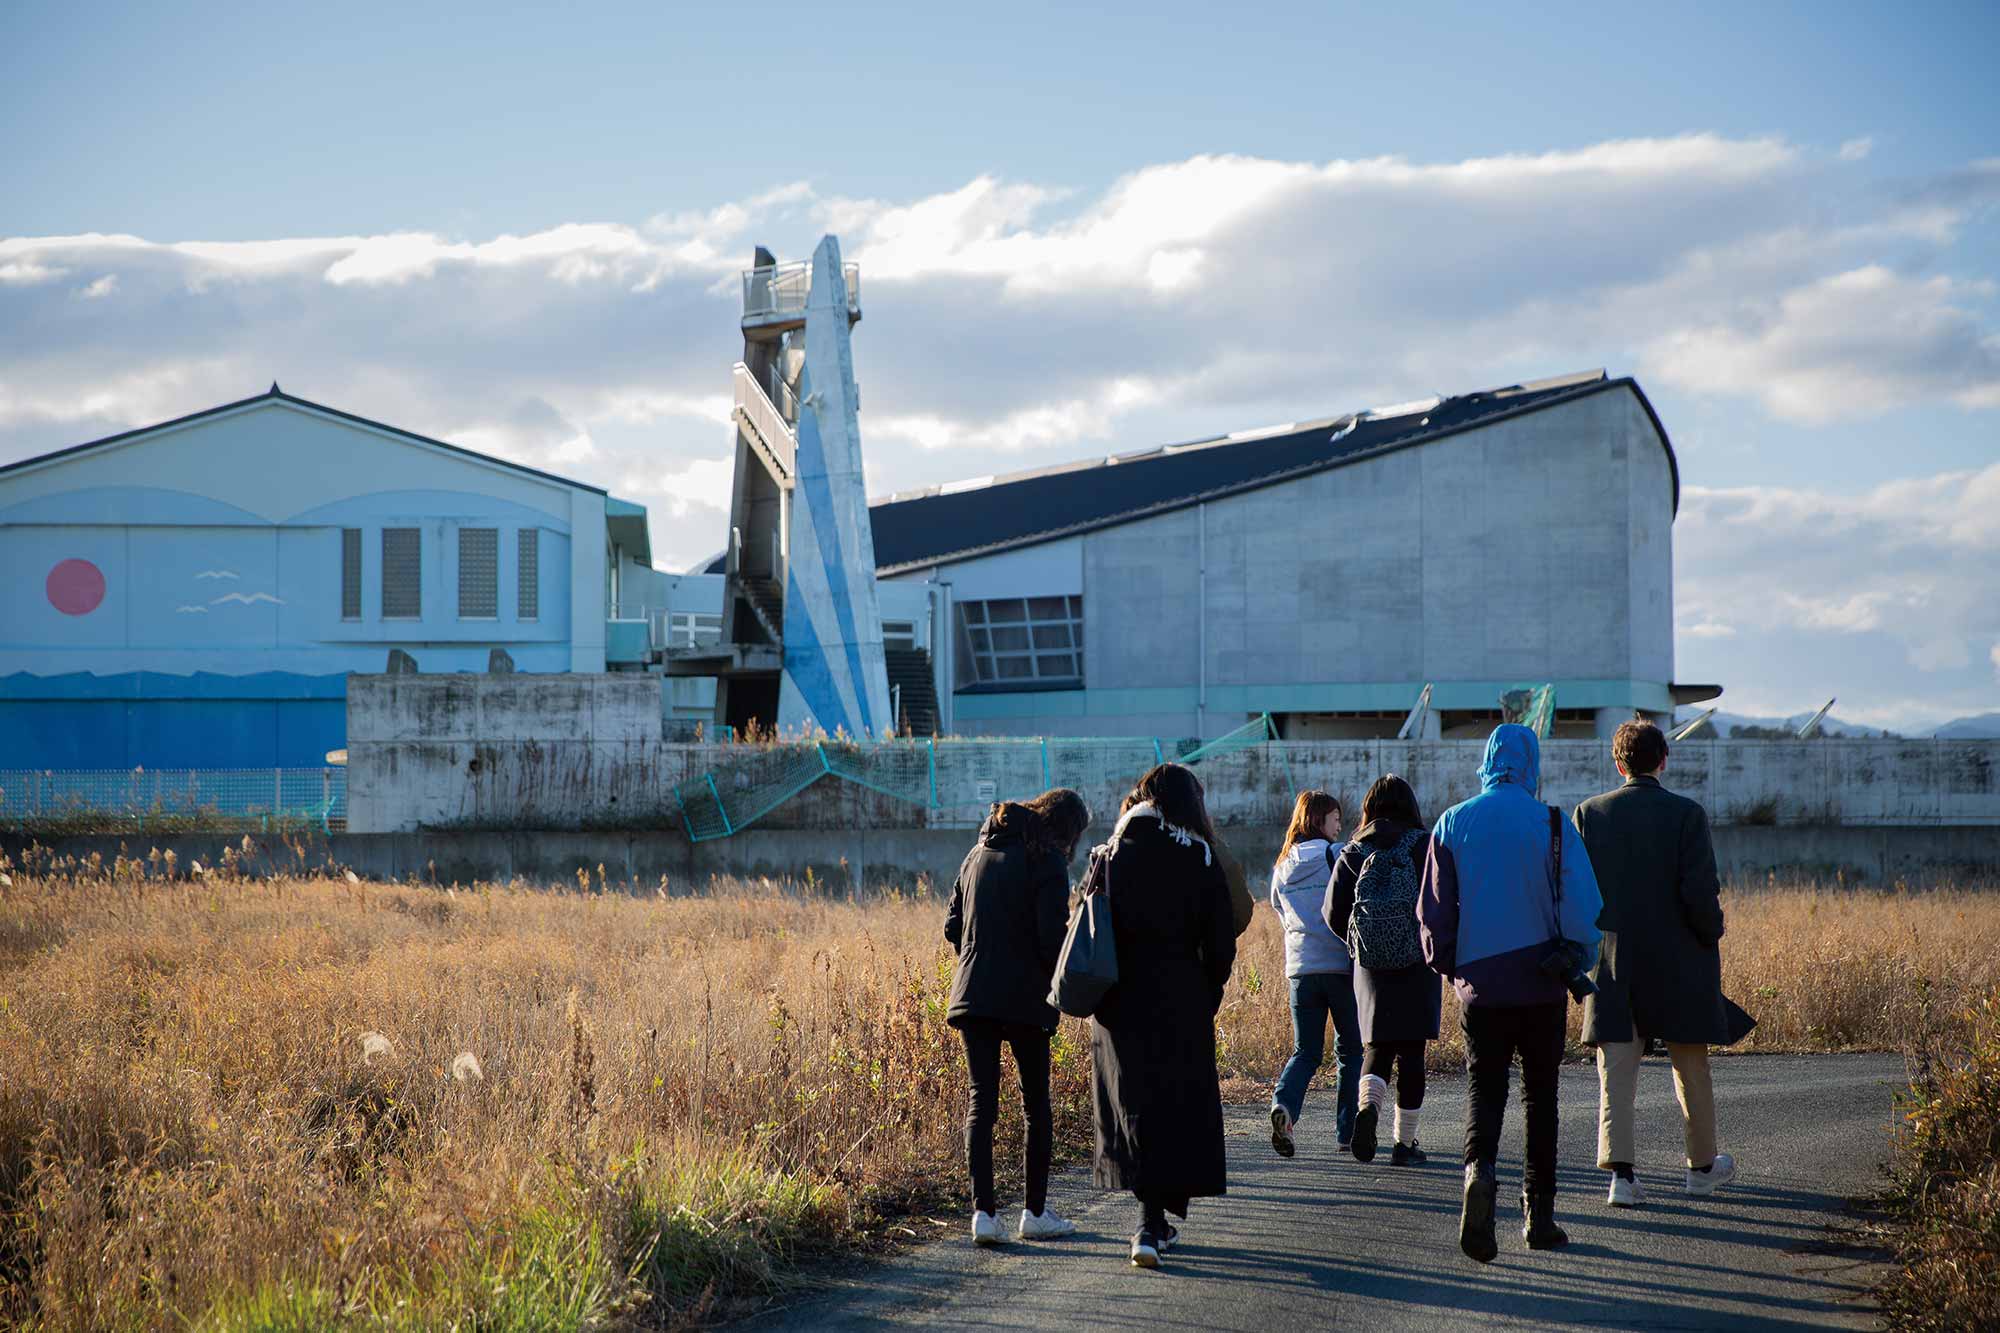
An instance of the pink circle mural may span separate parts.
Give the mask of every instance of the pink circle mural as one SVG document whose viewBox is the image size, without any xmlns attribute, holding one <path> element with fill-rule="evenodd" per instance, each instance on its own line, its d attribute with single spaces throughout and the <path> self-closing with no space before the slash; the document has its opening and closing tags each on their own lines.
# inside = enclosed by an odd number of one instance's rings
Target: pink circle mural
<svg viewBox="0 0 2000 1333">
<path fill-rule="evenodd" d="M 103 601 L 106 590 L 105 577 L 99 568 L 87 560 L 71 558 L 60 561 L 49 572 L 46 582 L 46 595 L 52 606 L 66 615 L 79 616 L 93 612 Z"/>
</svg>

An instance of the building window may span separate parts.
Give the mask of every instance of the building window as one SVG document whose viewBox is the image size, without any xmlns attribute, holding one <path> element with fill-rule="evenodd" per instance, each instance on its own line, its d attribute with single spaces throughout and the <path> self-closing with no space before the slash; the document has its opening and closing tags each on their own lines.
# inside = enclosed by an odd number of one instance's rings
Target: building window
<svg viewBox="0 0 2000 1333">
<path fill-rule="evenodd" d="M 1080 595 L 960 602 L 959 613 L 966 684 L 1025 687 L 1081 685 L 1083 678 L 1083 627 Z"/>
<path fill-rule="evenodd" d="M 498 595 L 498 530 L 493 528 L 459 528 L 458 533 L 458 616 L 463 619 L 497 619 Z"/>
<path fill-rule="evenodd" d="M 884 649 L 899 650 L 914 650 L 916 646 L 916 629 L 915 622 L 906 620 L 884 620 L 883 626 Z"/>
<path fill-rule="evenodd" d="M 539 571 L 538 548 L 539 529 L 520 529 L 517 538 L 517 619 L 524 621 L 538 620 L 539 604 Z"/>
<path fill-rule="evenodd" d="M 421 545 L 420 528 L 408 527 L 382 529 L 381 603 L 383 619 L 420 619 L 422 614 L 421 589 Z"/>
<path fill-rule="evenodd" d="M 669 617 L 669 648 L 685 649 L 711 646 L 721 643 L 721 614 L 674 612 Z"/>
<path fill-rule="evenodd" d="M 359 620 L 362 613 L 362 529 L 341 529 L 341 616 L 343 620 Z"/>
</svg>

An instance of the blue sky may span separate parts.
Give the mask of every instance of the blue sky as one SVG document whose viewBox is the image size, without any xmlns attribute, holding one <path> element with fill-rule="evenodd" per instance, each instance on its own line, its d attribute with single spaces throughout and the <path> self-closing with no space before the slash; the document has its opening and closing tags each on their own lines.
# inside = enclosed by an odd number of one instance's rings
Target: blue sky
<svg viewBox="0 0 2000 1333">
<path fill-rule="evenodd" d="M 301 15 L 248 6 L 90 7 L 25 4 L 10 8 L 0 83 L 0 459 L 242 396 L 268 384 L 620 487 L 653 506 L 657 550 L 682 562 L 718 545 L 727 448 L 716 410 L 735 351 L 727 279 L 758 239 L 797 256 L 831 228 L 863 262 L 868 315 L 856 342 L 876 491 L 1598 365 L 1639 375 L 1675 439 L 1691 494 L 1677 529 L 1681 678 L 1724 680 L 1736 711 L 1788 711 L 1840 693 L 1842 714 L 1902 726 L 2000 704 L 2000 551 L 1966 507 L 2000 499 L 2000 99 L 1991 70 L 2000 6 L 1434 6 L 987 8 L 607 6 L 493 11 L 349 5 Z"/>
</svg>

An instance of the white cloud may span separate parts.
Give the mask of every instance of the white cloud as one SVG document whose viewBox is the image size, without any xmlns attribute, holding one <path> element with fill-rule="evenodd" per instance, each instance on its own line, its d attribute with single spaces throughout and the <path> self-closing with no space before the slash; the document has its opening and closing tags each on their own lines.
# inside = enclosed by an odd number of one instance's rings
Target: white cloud
<svg viewBox="0 0 2000 1333">
<path fill-rule="evenodd" d="M 94 300 L 110 296 L 116 291 L 118 283 L 117 275 L 113 273 L 103 275 L 79 290 L 77 294 L 81 299 Z"/>
<path fill-rule="evenodd" d="M 1966 407 L 2000 406 L 2000 341 L 1967 306 L 1992 295 L 1990 283 L 1902 275 L 1876 264 L 1825 277 L 1761 300 L 1744 300 L 1726 321 L 1678 329 L 1651 344 L 1643 359 L 1662 380 L 1693 391 L 1757 396 L 1775 416 L 1815 425 L 1854 413 L 1873 414 L 1927 399 L 1944 398 Z"/>
<path fill-rule="evenodd" d="M 44 265 L 30 260 L 12 260 L 0 263 L 0 284 L 13 285 L 26 285 L 50 281 L 67 273 L 66 269 Z"/>
<path fill-rule="evenodd" d="M 1722 679 L 1739 711 L 1742 689 L 1842 693 L 1844 717 L 1925 688 L 1992 692 L 1985 664 L 2000 627 L 1973 589 L 1999 585 L 2000 477 L 1928 461 L 1918 440 L 1899 446 L 1915 479 L 1859 494 L 1719 486 L 1764 413 L 1808 423 L 1940 401 L 1976 413 L 2000 407 L 1990 271 L 1959 239 L 2000 194 L 2000 160 L 1971 164 L 1893 195 L 1856 188 L 1854 156 L 1801 151 L 1782 139 L 1686 135 L 1436 163 L 1389 157 L 1298 163 L 1219 153 L 1141 167 L 1093 191 L 983 175 L 923 198 L 871 199 L 822 194 L 802 183 L 656 215 L 481 238 L 417 232 L 173 244 L 113 234 L 0 239 L 0 462 L 260 392 L 275 378 L 300 396 L 597 484 L 651 505 L 659 563 L 679 569 L 721 546 L 729 495 L 729 366 L 741 354 L 737 275 L 758 240 L 792 260 L 832 229 L 864 270 L 855 352 L 870 486 L 886 492 L 1602 364 L 1687 395 L 1697 410 L 1671 421 L 1689 485 L 1677 529 L 1682 677 Z M 115 300 L 77 301 L 80 286 L 110 280 Z"/>
<path fill-rule="evenodd" d="M 679 467 L 659 472 L 626 474 L 618 489 L 628 496 L 664 496 L 674 517 L 684 517 L 700 507 L 726 513 L 733 476 L 734 455 L 716 458 L 699 458 L 686 461 Z M 711 546 L 720 529 L 705 540 Z"/>
<path fill-rule="evenodd" d="M 1786 712 L 1807 695 L 1840 694 L 1843 715 L 1886 727 L 1990 709 L 1992 681 L 1975 664 L 2000 637 L 2000 605 L 1991 594 L 2000 583 L 2000 533 L 1990 516 L 2000 511 L 2000 464 L 1889 483 L 1851 494 L 1803 488 L 1685 488 L 1675 536 L 1681 674 L 1688 679 L 1754 673 L 1748 704 L 1731 691 L 1734 711 Z M 1711 636 L 1702 627 L 1717 624 L 1743 627 L 1740 636 Z M 1889 703 L 1899 696 L 1920 700 L 1906 707 Z M 1914 685 L 1928 694 L 1901 696 Z"/>
<path fill-rule="evenodd" d="M 1734 638 L 1737 632 L 1734 626 L 1715 620 L 1705 619 L 1697 622 L 1677 624 L 1676 633 L 1679 637 L 1699 639 L 1723 639 Z"/>
<path fill-rule="evenodd" d="M 1995 642 L 1990 651 L 1989 656 L 1994 668 L 1996 680 L 2000 680 L 2000 642 Z"/>
<path fill-rule="evenodd" d="M 1861 136 L 1844 141 L 1839 147 L 1838 156 L 1840 160 L 1850 162 L 1864 160 L 1870 155 L 1875 142 L 1871 136 Z"/>
</svg>

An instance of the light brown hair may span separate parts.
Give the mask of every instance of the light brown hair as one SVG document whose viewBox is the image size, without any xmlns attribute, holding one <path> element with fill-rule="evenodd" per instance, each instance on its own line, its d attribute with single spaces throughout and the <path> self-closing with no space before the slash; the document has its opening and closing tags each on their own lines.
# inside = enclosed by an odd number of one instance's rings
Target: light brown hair
<svg viewBox="0 0 2000 1333">
<path fill-rule="evenodd" d="M 1329 793 L 1318 789 L 1308 789 L 1299 793 L 1279 854 L 1279 859 L 1283 860 L 1298 842 L 1324 835 L 1321 825 L 1328 813 L 1343 811 L 1339 800 Z"/>
</svg>

